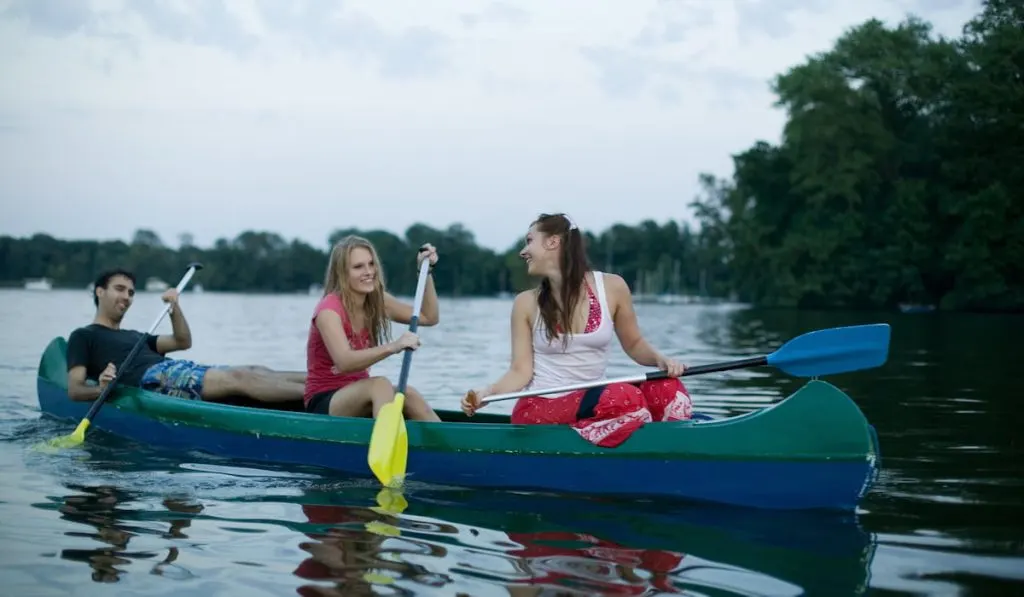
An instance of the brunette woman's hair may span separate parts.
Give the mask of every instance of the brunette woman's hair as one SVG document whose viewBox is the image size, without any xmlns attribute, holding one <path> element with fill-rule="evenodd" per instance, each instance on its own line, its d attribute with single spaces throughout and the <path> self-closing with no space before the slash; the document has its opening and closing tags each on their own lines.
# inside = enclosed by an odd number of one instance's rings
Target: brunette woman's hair
<svg viewBox="0 0 1024 597">
<path fill-rule="evenodd" d="M 547 340 L 551 341 L 561 333 L 563 346 L 567 345 L 568 339 L 572 332 L 572 315 L 581 296 L 586 273 L 590 268 L 584 238 L 581 232 L 568 216 L 562 213 L 556 214 L 541 214 L 532 224 L 536 226 L 537 231 L 547 236 L 559 236 L 561 240 L 559 267 L 562 280 L 560 295 L 557 301 L 548 278 L 543 279 L 540 284 L 537 299 L 541 318 L 544 324 Z"/>
<path fill-rule="evenodd" d="M 376 269 L 375 289 L 365 297 L 364 308 L 365 325 L 369 330 L 372 343 L 376 347 L 390 340 L 390 325 L 387 318 L 384 298 L 385 288 L 384 272 L 377 252 L 371 242 L 361 236 L 349 235 L 338 241 L 333 247 L 326 270 L 323 292 L 323 296 L 333 293 L 340 296 L 346 313 L 351 317 L 354 301 L 348 275 L 351 252 L 357 248 L 363 248 L 369 251 Z"/>
</svg>

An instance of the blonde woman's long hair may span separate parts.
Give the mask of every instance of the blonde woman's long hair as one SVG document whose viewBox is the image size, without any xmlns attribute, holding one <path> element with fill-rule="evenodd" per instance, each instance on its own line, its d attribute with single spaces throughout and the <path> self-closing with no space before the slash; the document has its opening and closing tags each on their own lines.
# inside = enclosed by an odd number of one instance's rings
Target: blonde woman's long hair
<svg viewBox="0 0 1024 597">
<path fill-rule="evenodd" d="M 365 297 L 364 310 L 364 325 L 369 329 L 372 345 L 378 346 L 390 340 L 390 325 L 387 318 L 384 298 L 385 284 L 383 268 L 375 247 L 365 238 L 350 234 L 338 241 L 333 247 L 327 266 L 323 288 L 323 296 L 333 293 L 340 295 L 344 308 L 351 318 L 355 301 L 354 293 L 348 282 L 348 274 L 351 252 L 358 247 L 370 251 L 376 270 L 374 290 Z"/>
</svg>

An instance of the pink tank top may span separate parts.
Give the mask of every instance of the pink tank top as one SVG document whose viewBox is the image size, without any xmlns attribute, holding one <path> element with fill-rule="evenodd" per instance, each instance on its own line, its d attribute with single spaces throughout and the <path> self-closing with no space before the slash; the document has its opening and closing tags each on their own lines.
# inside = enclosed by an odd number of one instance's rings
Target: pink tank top
<svg viewBox="0 0 1024 597">
<path fill-rule="evenodd" d="M 357 336 L 353 330 L 348 315 L 345 311 L 341 298 L 336 294 L 332 293 L 323 297 L 315 307 L 309 328 L 306 351 L 307 357 L 307 376 L 303 398 L 306 405 L 314 395 L 327 391 L 335 391 L 355 381 L 369 377 L 369 369 L 344 374 L 340 374 L 334 364 L 315 322 L 316 317 L 323 309 L 334 311 L 341 317 L 345 334 L 353 350 L 365 349 L 371 346 L 369 330 L 364 328 Z"/>
</svg>

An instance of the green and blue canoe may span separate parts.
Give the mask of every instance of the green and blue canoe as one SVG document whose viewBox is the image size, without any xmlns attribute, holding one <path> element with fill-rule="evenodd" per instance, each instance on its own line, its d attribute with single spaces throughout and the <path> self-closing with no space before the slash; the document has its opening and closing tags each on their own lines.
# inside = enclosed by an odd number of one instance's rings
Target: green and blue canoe
<svg viewBox="0 0 1024 597">
<path fill-rule="evenodd" d="M 406 482 L 593 495 L 672 498 L 772 509 L 853 510 L 876 477 L 879 456 L 876 433 L 856 404 L 843 392 L 826 381 L 811 380 L 787 398 L 769 407 L 730 418 L 647 424 L 616 448 L 601 448 L 588 443 L 566 426 L 512 425 L 506 415 L 480 412 L 469 421 L 460 411 L 439 411 L 442 423 L 407 422 L 409 449 Z M 332 417 L 305 413 L 294 407 L 284 411 L 248 402 L 219 403 L 185 400 L 129 387 L 118 388 L 92 422 L 92 428 L 158 447 L 206 452 L 227 458 L 318 466 L 357 476 L 373 477 L 367 463 L 367 449 L 373 425 L 372 419 Z M 67 394 L 66 340 L 60 336 L 51 341 L 40 358 L 37 386 L 40 408 L 45 415 L 77 423 L 84 417 L 91 403 L 71 401 Z"/>
</svg>

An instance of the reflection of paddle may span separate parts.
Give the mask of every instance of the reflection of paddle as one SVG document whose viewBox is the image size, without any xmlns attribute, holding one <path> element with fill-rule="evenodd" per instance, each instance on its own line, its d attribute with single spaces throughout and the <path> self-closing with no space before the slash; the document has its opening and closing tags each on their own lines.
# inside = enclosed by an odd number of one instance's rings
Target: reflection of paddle
<svg viewBox="0 0 1024 597">
<path fill-rule="evenodd" d="M 84 442 L 86 432 L 96 414 L 111 394 L 121 376 L 146 342 L 147 334 L 142 334 L 122 363 L 118 366 L 115 376 L 106 386 L 72 434 L 54 438 L 36 447 L 63 448 L 74 447 Z M 203 268 L 202 263 L 192 262 L 176 288 L 179 294 L 183 291 L 195 272 Z M 168 302 L 164 307 L 160 314 L 148 330 L 149 335 L 153 334 L 158 326 L 169 310 L 171 306 Z"/>
<path fill-rule="evenodd" d="M 408 442 L 403 411 L 406 387 L 413 351 L 407 348 L 404 356 L 398 385 L 394 400 L 381 408 L 375 420 L 370 440 L 368 454 L 368 465 L 383 485 L 390 486 L 393 482 L 402 483 L 406 470 Z M 429 258 L 425 257 L 421 264 L 410 322 L 409 331 L 415 333 L 417 329 L 429 267 Z"/>
<path fill-rule="evenodd" d="M 863 325 L 829 328 L 806 333 L 791 340 L 769 355 L 687 368 L 682 376 L 690 376 L 722 371 L 763 366 L 772 366 L 797 377 L 814 377 L 854 371 L 880 366 L 887 361 L 891 327 L 887 324 L 868 324 Z M 523 397 L 565 392 L 616 383 L 633 383 L 668 378 L 667 372 L 660 370 L 637 376 L 600 380 L 544 389 L 537 389 L 497 395 L 484 398 L 481 404 Z"/>
</svg>

